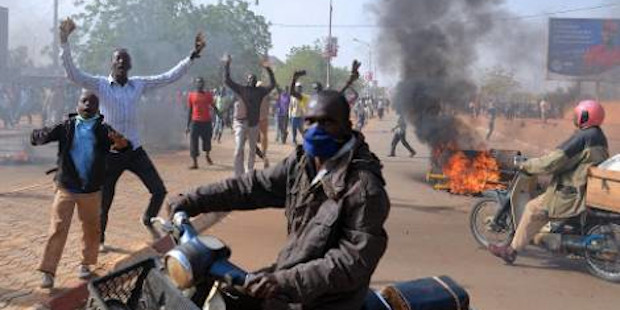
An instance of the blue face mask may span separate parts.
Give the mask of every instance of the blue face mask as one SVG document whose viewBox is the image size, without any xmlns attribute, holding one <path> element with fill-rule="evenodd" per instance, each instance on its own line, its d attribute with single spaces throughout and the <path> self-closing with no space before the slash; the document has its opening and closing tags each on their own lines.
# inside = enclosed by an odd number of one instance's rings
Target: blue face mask
<svg viewBox="0 0 620 310">
<path fill-rule="evenodd" d="M 322 128 L 316 125 L 315 125 L 308 128 L 304 134 L 304 139 L 303 148 L 306 154 L 311 157 L 316 157 L 326 159 L 330 158 L 336 154 L 340 148 L 340 144 L 333 136 L 328 133 Z"/>
</svg>

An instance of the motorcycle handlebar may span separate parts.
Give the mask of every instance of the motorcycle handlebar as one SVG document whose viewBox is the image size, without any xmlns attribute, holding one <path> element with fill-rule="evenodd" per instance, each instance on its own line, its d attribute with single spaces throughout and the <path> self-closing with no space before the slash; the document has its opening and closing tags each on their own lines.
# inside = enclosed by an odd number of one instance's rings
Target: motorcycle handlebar
<svg viewBox="0 0 620 310">
<path fill-rule="evenodd" d="M 241 286 L 245 284 L 248 273 L 244 271 L 240 268 L 233 264 L 227 260 L 218 260 L 211 265 L 210 272 L 214 277 L 218 278 L 223 279 L 230 285 Z"/>
</svg>

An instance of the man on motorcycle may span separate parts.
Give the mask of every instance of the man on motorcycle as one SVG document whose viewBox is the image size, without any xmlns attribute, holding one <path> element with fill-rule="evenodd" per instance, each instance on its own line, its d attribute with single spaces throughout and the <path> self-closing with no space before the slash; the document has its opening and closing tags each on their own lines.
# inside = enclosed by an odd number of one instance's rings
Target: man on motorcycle
<svg viewBox="0 0 620 310">
<path fill-rule="evenodd" d="M 571 137 L 552 152 L 539 158 L 531 159 L 521 165 L 521 170 L 528 174 L 552 174 L 552 179 L 545 193 L 528 202 L 523 215 L 510 245 L 489 245 L 488 249 L 492 254 L 501 258 L 507 263 L 512 264 L 517 256 L 550 219 L 558 219 L 574 217 L 585 210 L 585 192 L 588 168 L 602 162 L 609 157 L 606 137 L 600 127 L 605 115 L 603 107 L 597 102 L 592 100 L 586 100 L 580 102 L 574 110 L 574 122 L 578 129 Z"/>
<path fill-rule="evenodd" d="M 271 207 L 284 209 L 288 224 L 288 238 L 274 265 L 259 273 L 249 276 L 245 284 L 245 294 L 233 291 L 237 298 L 230 298 L 225 294 L 227 306 L 236 309 L 322 309 L 360 310 L 369 288 L 370 279 L 387 246 L 387 235 L 383 227 L 390 207 L 379 160 L 370 150 L 362 134 L 353 131 L 349 118 L 350 108 L 341 91 L 323 90 L 310 102 L 305 118 L 307 129 L 304 134 L 303 145 L 298 147 L 289 157 L 270 169 L 250 172 L 239 177 L 200 187 L 177 198 L 170 205 L 172 212 L 185 211 L 191 216 L 206 212 L 248 210 Z"/>
</svg>

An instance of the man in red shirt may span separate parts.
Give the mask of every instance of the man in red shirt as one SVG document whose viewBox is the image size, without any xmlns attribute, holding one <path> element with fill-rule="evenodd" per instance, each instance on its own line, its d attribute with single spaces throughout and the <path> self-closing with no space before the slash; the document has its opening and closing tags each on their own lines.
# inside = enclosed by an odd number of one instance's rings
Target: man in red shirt
<svg viewBox="0 0 620 310">
<path fill-rule="evenodd" d="M 214 105 L 214 101 L 213 94 L 204 90 L 205 83 L 203 77 L 197 77 L 194 81 L 196 89 L 188 94 L 188 118 L 186 134 L 190 133 L 190 153 L 193 163 L 189 168 L 194 169 L 198 169 L 197 158 L 200 153 L 198 149 L 199 143 L 199 138 L 202 140 L 203 150 L 206 154 L 206 161 L 211 166 L 213 163 L 210 157 L 212 132 L 211 109 L 218 113 L 217 109 Z"/>
</svg>

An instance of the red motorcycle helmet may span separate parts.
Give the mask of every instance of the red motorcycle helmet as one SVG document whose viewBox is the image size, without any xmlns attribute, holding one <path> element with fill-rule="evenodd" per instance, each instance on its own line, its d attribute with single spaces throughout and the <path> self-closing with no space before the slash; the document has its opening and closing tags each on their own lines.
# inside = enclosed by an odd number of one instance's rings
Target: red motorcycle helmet
<svg viewBox="0 0 620 310">
<path fill-rule="evenodd" d="M 604 109 L 601 104 L 594 100 L 584 100 L 577 105 L 574 110 L 574 119 L 575 125 L 581 129 L 583 129 L 595 126 L 600 126 L 603 122 L 605 115 Z"/>
</svg>

